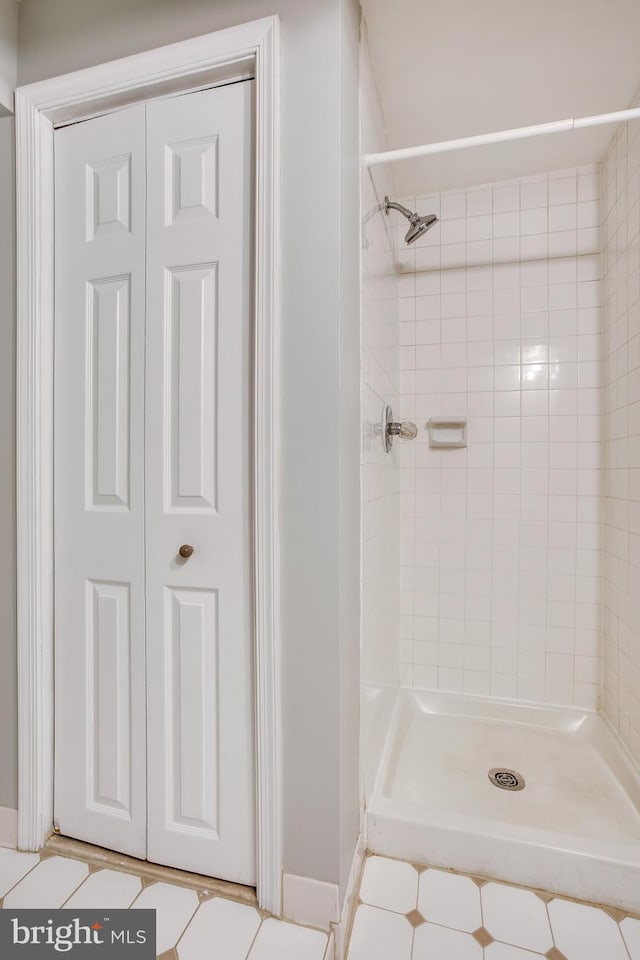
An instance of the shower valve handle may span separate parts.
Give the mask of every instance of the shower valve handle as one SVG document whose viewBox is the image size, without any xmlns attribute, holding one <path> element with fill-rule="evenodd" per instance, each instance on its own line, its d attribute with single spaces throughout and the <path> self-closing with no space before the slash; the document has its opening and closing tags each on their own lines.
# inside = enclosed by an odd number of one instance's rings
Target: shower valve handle
<svg viewBox="0 0 640 960">
<path fill-rule="evenodd" d="M 392 422 L 388 424 L 387 431 L 390 435 L 399 437 L 406 440 L 411 440 L 416 438 L 418 431 L 417 425 L 410 421 L 406 420 L 401 422 Z"/>
<path fill-rule="evenodd" d="M 408 420 L 400 422 L 394 421 L 392 408 L 387 404 L 383 411 L 381 431 L 383 444 L 385 452 L 389 453 L 392 447 L 394 438 L 397 437 L 404 440 L 411 440 L 415 439 L 418 433 L 418 429 L 414 423 Z"/>
</svg>

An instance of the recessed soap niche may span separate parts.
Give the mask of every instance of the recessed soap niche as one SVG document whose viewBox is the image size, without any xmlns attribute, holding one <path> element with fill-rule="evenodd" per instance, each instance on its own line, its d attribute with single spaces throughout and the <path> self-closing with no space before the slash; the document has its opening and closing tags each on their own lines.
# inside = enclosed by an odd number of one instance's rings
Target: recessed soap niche
<svg viewBox="0 0 640 960">
<path fill-rule="evenodd" d="M 445 448 L 458 449 L 467 447 L 467 420 L 463 418 L 430 418 L 426 425 L 429 437 L 429 446 L 433 448 Z"/>
</svg>

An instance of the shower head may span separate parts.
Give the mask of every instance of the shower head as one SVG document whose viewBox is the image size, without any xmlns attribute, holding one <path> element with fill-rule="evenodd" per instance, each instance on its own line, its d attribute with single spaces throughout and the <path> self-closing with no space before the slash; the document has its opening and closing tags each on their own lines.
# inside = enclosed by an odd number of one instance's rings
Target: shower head
<svg viewBox="0 0 640 960">
<path fill-rule="evenodd" d="M 389 200 L 388 196 L 385 196 L 384 207 L 385 212 L 388 216 L 390 209 L 396 209 L 409 220 L 410 226 L 405 236 L 405 241 L 408 245 L 412 243 L 425 233 L 439 220 L 435 213 L 420 217 L 417 212 L 412 212 L 400 204 Z"/>
<path fill-rule="evenodd" d="M 425 233 L 438 221 L 437 215 L 431 214 L 421 217 L 416 215 L 412 218 L 410 226 L 405 236 L 405 240 L 407 244 L 411 244 L 417 239 Z"/>
</svg>

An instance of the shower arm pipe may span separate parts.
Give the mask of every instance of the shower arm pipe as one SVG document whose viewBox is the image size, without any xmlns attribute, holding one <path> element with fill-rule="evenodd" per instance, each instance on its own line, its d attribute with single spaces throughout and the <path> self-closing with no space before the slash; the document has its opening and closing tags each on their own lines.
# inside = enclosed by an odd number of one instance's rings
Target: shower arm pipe
<svg viewBox="0 0 640 960">
<path fill-rule="evenodd" d="M 566 132 L 592 127 L 623 122 L 640 118 L 640 107 L 615 112 L 580 118 L 575 118 L 540 124 L 422 145 L 374 153 L 365 154 L 363 158 L 365 166 L 369 167 L 385 163 L 444 153 L 503 142 L 522 140 L 538 136 Z"/>
</svg>

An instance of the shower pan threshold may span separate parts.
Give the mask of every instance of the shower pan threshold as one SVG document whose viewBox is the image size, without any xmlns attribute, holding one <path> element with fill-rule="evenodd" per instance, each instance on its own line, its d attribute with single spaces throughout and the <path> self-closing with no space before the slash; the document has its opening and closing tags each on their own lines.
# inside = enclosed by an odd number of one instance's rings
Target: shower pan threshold
<svg viewBox="0 0 640 960">
<path fill-rule="evenodd" d="M 367 815 L 367 845 L 374 853 L 487 876 L 640 913 L 640 773 L 612 729 L 598 713 L 578 709 L 508 702 L 459 695 L 403 689 L 399 692 Z M 496 770 L 516 771 L 524 778 L 525 788 L 515 791 L 498 789 L 488 776 Z"/>
</svg>

